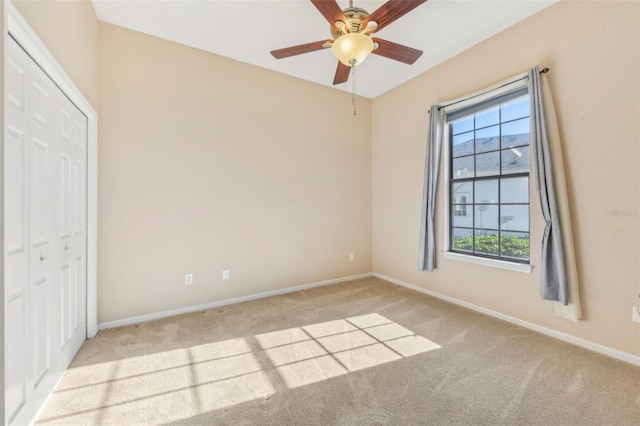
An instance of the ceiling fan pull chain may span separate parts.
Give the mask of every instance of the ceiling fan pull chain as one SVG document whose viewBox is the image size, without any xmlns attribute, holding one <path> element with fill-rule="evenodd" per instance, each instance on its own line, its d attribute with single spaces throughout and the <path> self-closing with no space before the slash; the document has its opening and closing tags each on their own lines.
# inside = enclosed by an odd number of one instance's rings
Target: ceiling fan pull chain
<svg viewBox="0 0 640 426">
<path fill-rule="evenodd" d="M 351 66 L 352 82 L 352 97 L 353 115 L 356 116 L 356 98 L 355 100 L 356 92 L 356 60 L 351 58 L 350 62 Z"/>
</svg>

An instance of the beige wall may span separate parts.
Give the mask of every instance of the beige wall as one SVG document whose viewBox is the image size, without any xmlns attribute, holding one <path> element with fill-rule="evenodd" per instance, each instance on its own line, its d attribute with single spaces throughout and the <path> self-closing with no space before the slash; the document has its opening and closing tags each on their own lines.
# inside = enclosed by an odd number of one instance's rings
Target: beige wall
<svg viewBox="0 0 640 426">
<path fill-rule="evenodd" d="M 100 198 L 99 323 L 372 271 L 370 256 L 371 244 L 371 115 L 369 99 L 358 100 L 358 117 L 352 116 L 351 95 L 101 22 L 99 190 Z M 194 273 L 194 285 L 184 285 L 184 273 Z M 232 279 L 223 282 L 220 272 L 229 267 Z M 356 262 L 347 261 L 350 252 L 356 253 Z"/>
<path fill-rule="evenodd" d="M 80 90 L 95 109 L 98 102 L 98 21 L 90 0 L 61 0 L 57 1 L 37 0 L 12 0 L 12 2 Z"/>
<path fill-rule="evenodd" d="M 637 302 L 639 287 L 639 221 L 637 215 L 639 200 L 639 77 L 639 2 L 575 2 L 563 1 L 446 62 L 398 88 L 373 101 L 373 271 L 490 309 L 636 355 L 640 355 L 640 327 L 631 322 L 630 307 Z M 537 204 L 531 206 L 536 213 L 532 220 L 532 255 L 533 273 L 529 275 L 437 258 L 438 269 L 432 273 L 418 272 L 418 237 L 429 105 L 462 96 L 527 70 L 535 65 L 551 67 L 548 80 L 554 95 L 563 143 L 582 297 L 584 321 L 574 323 L 549 315 L 538 295 L 541 222 Z M 442 248 L 443 226 L 443 178 L 441 174 L 437 209 L 438 253 Z M 607 217 L 605 210 L 629 210 L 628 217 Z"/>
</svg>

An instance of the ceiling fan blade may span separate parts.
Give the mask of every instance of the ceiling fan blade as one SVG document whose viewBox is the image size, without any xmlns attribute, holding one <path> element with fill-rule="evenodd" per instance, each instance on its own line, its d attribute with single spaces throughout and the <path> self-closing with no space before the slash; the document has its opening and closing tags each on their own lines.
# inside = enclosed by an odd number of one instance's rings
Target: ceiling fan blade
<svg viewBox="0 0 640 426">
<path fill-rule="evenodd" d="M 348 66 L 343 64 L 342 62 L 338 61 L 338 65 L 336 71 L 334 79 L 333 84 L 334 85 L 340 84 L 345 82 L 348 81 L 350 72 L 352 68 Z"/>
<path fill-rule="evenodd" d="M 322 40 L 324 41 L 320 41 L 289 47 L 285 48 L 271 51 L 271 53 L 276 59 L 280 59 L 288 57 L 311 52 L 323 49 L 325 44 L 329 41 Z"/>
<path fill-rule="evenodd" d="M 373 50 L 372 53 L 410 65 L 414 63 L 421 56 L 423 52 L 420 50 L 415 49 L 399 44 L 377 38 L 372 38 L 373 41 L 379 45 L 377 49 Z"/>
<path fill-rule="evenodd" d="M 331 26 L 335 26 L 335 21 L 341 21 L 348 25 L 348 20 L 335 0 L 311 0 L 311 2 L 325 18 Z"/>
<path fill-rule="evenodd" d="M 389 0 L 369 16 L 363 20 L 362 27 L 365 28 L 369 21 L 374 21 L 378 23 L 377 29 L 370 31 L 372 33 L 380 30 L 427 1 L 428 0 Z"/>
</svg>

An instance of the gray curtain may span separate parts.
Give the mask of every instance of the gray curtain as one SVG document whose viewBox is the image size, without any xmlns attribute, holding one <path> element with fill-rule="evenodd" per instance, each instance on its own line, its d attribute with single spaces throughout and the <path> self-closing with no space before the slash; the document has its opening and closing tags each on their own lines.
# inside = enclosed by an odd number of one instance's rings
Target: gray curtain
<svg viewBox="0 0 640 426">
<path fill-rule="evenodd" d="M 429 131 L 427 139 L 427 148 L 424 180 L 423 199 L 421 219 L 420 242 L 419 267 L 420 271 L 433 271 L 435 268 L 435 232 L 434 225 L 435 207 L 439 170 L 445 112 L 437 105 L 433 105 L 430 110 Z"/>
<path fill-rule="evenodd" d="M 539 68 L 535 66 L 528 74 L 528 88 L 530 100 L 530 133 L 534 176 L 543 216 L 546 223 L 542 241 L 541 266 L 541 282 L 540 291 L 542 299 L 557 301 L 565 305 L 568 305 L 568 288 L 563 239 L 562 230 L 554 180 L 547 129 Z"/>
</svg>

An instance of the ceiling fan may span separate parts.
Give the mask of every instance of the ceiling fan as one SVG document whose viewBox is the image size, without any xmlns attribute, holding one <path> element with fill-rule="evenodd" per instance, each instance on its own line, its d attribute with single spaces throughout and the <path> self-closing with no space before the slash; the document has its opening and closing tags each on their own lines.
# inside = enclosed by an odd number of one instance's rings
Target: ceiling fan
<svg viewBox="0 0 640 426">
<path fill-rule="evenodd" d="M 305 53 L 331 48 L 332 52 L 339 60 L 333 83 L 334 85 L 346 82 L 349 78 L 349 69 L 363 62 L 370 53 L 375 54 L 411 65 L 422 55 L 422 51 L 375 37 L 370 36 L 393 22 L 428 0 L 389 0 L 371 14 L 362 8 L 353 7 L 353 0 L 350 0 L 348 8 L 342 10 L 335 0 L 309 0 L 325 18 L 329 22 L 332 40 L 324 40 L 271 51 L 276 60 Z"/>
</svg>

